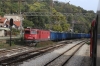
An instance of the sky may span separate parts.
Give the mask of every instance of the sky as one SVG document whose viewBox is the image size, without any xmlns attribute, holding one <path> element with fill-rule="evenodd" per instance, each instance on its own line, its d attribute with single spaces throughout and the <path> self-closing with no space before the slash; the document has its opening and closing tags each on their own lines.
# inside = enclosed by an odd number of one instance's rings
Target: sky
<svg viewBox="0 0 100 66">
<path fill-rule="evenodd" d="M 99 0 L 57 0 L 55 1 L 66 2 L 64 3 L 70 2 L 68 3 L 72 4 L 76 6 L 79 6 L 86 10 L 93 10 L 95 13 L 97 11 Z"/>
</svg>

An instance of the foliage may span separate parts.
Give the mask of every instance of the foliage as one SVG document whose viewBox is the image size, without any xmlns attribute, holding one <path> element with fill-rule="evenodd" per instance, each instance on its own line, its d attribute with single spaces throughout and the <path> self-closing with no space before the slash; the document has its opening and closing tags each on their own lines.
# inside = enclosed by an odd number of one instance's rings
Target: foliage
<svg viewBox="0 0 100 66">
<path fill-rule="evenodd" d="M 23 21 L 23 27 L 25 28 L 29 27 L 33 27 L 34 26 L 33 22 L 26 19 Z"/>
<path fill-rule="evenodd" d="M 12 28 L 12 35 L 19 35 L 20 31 L 18 29 Z"/>
<path fill-rule="evenodd" d="M 56 31 L 60 31 L 61 33 L 62 29 L 60 25 L 53 25 L 53 30 Z"/>
<path fill-rule="evenodd" d="M 37 14 L 40 15 L 40 16 L 22 16 L 24 17 L 23 26 L 24 28 L 29 27 L 44 29 L 59 31 L 69 31 L 72 27 L 72 22 L 74 22 L 74 31 L 79 33 L 80 32 L 87 33 L 89 30 L 91 21 L 95 18 L 95 14 L 94 12 L 90 10 L 91 11 L 84 10 L 82 7 L 78 6 L 76 8 L 76 6 L 69 3 L 65 3 L 56 1 L 52 2 L 52 0 L 23 0 L 25 1 L 20 3 L 19 1 L 13 0 L 8 0 L 4 1 L 0 0 L 0 15 L 2 16 L 6 14 L 11 14 L 11 13 L 15 14 L 19 14 L 21 10 L 22 15 L 25 12 L 30 12 L 45 13 L 51 13 L 51 15 L 43 16 L 43 15 L 41 16 L 41 14 Z M 62 13 L 67 13 L 71 15 L 66 15 Z M 84 12 L 86 14 L 87 12 L 87 15 L 84 16 Z"/>
</svg>

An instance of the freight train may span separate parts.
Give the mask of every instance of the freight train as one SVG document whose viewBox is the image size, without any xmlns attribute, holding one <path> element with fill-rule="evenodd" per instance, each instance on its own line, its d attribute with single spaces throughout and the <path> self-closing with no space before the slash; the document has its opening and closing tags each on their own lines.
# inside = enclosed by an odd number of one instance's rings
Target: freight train
<svg viewBox="0 0 100 66">
<path fill-rule="evenodd" d="M 60 32 L 54 31 L 44 30 L 38 29 L 26 28 L 24 31 L 24 38 L 25 42 L 32 43 L 37 43 L 37 42 L 50 40 L 55 41 L 65 40 L 70 39 L 75 39 L 86 38 L 90 38 L 90 34 L 80 33 L 74 33 Z"/>
</svg>

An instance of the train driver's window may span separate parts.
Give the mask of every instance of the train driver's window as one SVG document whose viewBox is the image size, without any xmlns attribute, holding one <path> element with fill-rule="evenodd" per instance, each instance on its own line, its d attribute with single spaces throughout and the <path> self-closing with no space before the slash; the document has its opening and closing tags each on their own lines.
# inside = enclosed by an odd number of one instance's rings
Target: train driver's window
<svg viewBox="0 0 100 66">
<path fill-rule="evenodd" d="M 37 31 L 31 31 L 31 34 L 37 34 Z"/>
<path fill-rule="evenodd" d="M 28 31 L 25 31 L 25 34 L 30 34 L 30 31 L 26 30 Z"/>
</svg>

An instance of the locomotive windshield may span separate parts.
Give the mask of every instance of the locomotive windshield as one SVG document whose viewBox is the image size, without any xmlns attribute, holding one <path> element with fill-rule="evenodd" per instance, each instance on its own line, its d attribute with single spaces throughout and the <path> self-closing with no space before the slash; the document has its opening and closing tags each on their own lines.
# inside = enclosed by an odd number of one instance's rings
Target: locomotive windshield
<svg viewBox="0 0 100 66">
<path fill-rule="evenodd" d="M 37 31 L 31 31 L 31 34 L 37 34 Z"/>
<path fill-rule="evenodd" d="M 25 34 L 30 34 L 30 31 L 25 31 Z"/>
</svg>

